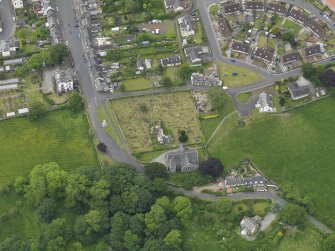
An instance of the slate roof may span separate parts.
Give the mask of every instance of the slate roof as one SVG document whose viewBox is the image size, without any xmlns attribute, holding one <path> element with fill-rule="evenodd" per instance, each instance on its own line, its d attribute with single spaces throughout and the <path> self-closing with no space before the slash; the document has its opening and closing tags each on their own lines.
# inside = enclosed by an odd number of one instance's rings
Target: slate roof
<svg viewBox="0 0 335 251">
<path fill-rule="evenodd" d="M 267 180 L 262 176 L 247 177 L 237 176 L 226 176 L 225 178 L 225 182 L 226 186 L 234 186 L 253 185 L 258 186 L 261 185 L 266 185 Z"/>
<path fill-rule="evenodd" d="M 250 50 L 250 45 L 248 44 L 243 43 L 234 41 L 232 44 L 231 49 L 232 47 L 232 50 L 240 52 L 243 52 L 248 54 Z"/>
<path fill-rule="evenodd" d="M 259 95 L 259 99 L 257 103 L 258 104 L 262 107 L 263 107 L 263 108 L 267 106 L 272 107 L 273 107 L 273 103 L 271 99 L 267 93 L 263 92 Z"/>
<path fill-rule="evenodd" d="M 162 65 L 163 67 L 164 65 L 164 67 L 169 65 L 172 64 L 172 65 L 181 64 L 182 61 L 181 60 L 180 56 L 172 56 L 174 57 L 164 58 L 160 60 Z"/>
<path fill-rule="evenodd" d="M 313 45 L 308 47 L 304 49 L 306 57 L 312 56 L 318 54 L 322 53 L 321 52 L 321 48 L 319 44 L 315 44 L 317 45 Z"/>
<path fill-rule="evenodd" d="M 230 25 L 228 20 L 223 18 L 224 19 L 220 19 L 220 21 L 218 23 L 220 29 L 220 33 L 221 32 L 223 36 L 231 36 L 233 32 L 233 31 Z"/>
<path fill-rule="evenodd" d="M 307 24 L 306 26 L 310 28 L 318 37 L 325 38 L 327 34 L 324 28 L 319 24 L 315 21 L 314 20 L 310 20 Z"/>
<path fill-rule="evenodd" d="M 226 15 L 227 14 L 234 13 L 234 12 L 241 11 L 242 9 L 240 3 L 228 4 L 222 3 L 221 6 L 223 9 Z"/>
<path fill-rule="evenodd" d="M 165 157 L 168 165 L 170 166 L 170 168 L 175 170 L 181 168 L 179 169 L 183 169 L 183 167 L 185 167 L 190 164 L 193 165 L 198 166 L 199 162 L 198 153 L 196 149 L 189 149 L 187 150 L 183 148 L 180 148 L 179 150 L 171 152 L 166 153 Z"/>
<path fill-rule="evenodd" d="M 300 55 L 298 52 L 290 52 L 292 53 L 288 53 L 282 56 L 282 63 L 284 64 L 292 62 L 299 60 L 301 60 Z"/>
<path fill-rule="evenodd" d="M 299 11 L 295 9 L 293 9 L 289 12 L 289 16 L 290 16 L 294 19 L 301 22 L 301 23 L 305 23 L 307 19 L 303 12 Z"/>
<path fill-rule="evenodd" d="M 269 3 L 268 10 L 271 11 L 275 12 L 276 13 L 282 14 L 286 14 L 286 12 L 287 10 L 285 5 L 274 3 Z"/>
<path fill-rule="evenodd" d="M 209 54 L 210 52 L 209 48 L 206 46 L 199 46 L 201 45 L 197 46 L 188 47 L 184 49 L 186 57 L 192 62 L 195 60 L 199 60 L 202 61 L 204 53 L 205 54 Z"/>
<path fill-rule="evenodd" d="M 296 100 L 297 99 L 305 97 L 309 95 L 310 94 L 310 90 L 308 86 L 300 86 L 295 82 L 293 83 L 289 83 L 287 84 L 289 91 L 291 94 L 292 98 Z"/>
<path fill-rule="evenodd" d="M 253 56 L 257 57 L 268 62 L 271 62 L 273 59 L 274 55 L 275 54 L 265 49 L 260 48 L 256 48 L 253 53 Z"/>
<path fill-rule="evenodd" d="M 264 6 L 263 2 L 262 2 L 248 1 L 250 2 L 245 2 L 245 8 L 248 9 L 255 10 L 259 10 L 264 8 Z"/>
</svg>

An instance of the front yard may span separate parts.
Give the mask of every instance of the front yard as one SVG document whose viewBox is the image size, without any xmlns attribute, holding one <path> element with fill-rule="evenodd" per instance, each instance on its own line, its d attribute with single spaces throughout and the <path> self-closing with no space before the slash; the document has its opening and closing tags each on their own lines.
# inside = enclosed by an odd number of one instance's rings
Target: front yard
<svg viewBox="0 0 335 251">
<path fill-rule="evenodd" d="M 190 92 L 176 92 L 172 93 L 152 95 L 137 97 L 120 99 L 111 101 L 111 105 L 115 112 L 130 148 L 133 153 L 148 152 L 155 150 L 159 150 L 179 146 L 178 136 L 180 131 L 185 130 L 188 136 L 187 144 L 198 144 L 203 142 L 204 138 L 201 131 L 194 104 L 193 99 Z M 173 141 L 167 144 L 159 144 L 156 137 L 151 132 L 151 128 L 157 125 L 158 121 L 161 123 L 165 134 L 169 134 L 173 137 Z"/>
</svg>

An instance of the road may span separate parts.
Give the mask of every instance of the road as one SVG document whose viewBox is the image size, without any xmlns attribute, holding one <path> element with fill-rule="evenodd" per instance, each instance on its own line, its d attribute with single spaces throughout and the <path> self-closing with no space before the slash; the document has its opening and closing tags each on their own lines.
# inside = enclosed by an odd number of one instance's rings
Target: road
<svg viewBox="0 0 335 251">
<path fill-rule="evenodd" d="M 0 3 L 0 13 L 2 17 L 3 21 L 3 30 L 0 34 L 0 40 L 8 40 L 14 36 L 15 32 L 15 22 L 13 18 L 14 16 L 15 18 L 14 9 L 11 0 L 1 0 Z"/>
<path fill-rule="evenodd" d="M 74 1 L 55 0 L 51 3 L 55 6 L 58 6 L 59 10 L 57 14 L 58 18 L 63 22 L 62 32 L 65 41 L 68 41 L 69 47 L 78 76 L 82 92 L 87 104 L 88 113 L 90 117 L 91 127 L 94 132 L 95 136 L 99 142 L 104 142 L 107 146 L 107 155 L 114 161 L 121 162 L 125 162 L 134 166 L 138 172 L 143 172 L 143 166 L 137 161 L 133 157 L 130 153 L 121 149 L 116 142 L 112 140 L 102 127 L 97 114 L 97 107 L 103 105 L 103 101 L 99 93 L 96 92 L 92 82 L 90 72 L 91 70 L 89 66 L 82 56 L 85 52 L 82 43 L 81 38 L 78 38 L 79 28 L 74 27 L 74 24 L 76 17 Z"/>
<path fill-rule="evenodd" d="M 231 194 L 224 197 L 232 201 L 236 201 L 247 200 L 251 199 L 254 200 L 258 199 L 263 200 L 272 200 L 276 201 L 282 206 L 283 206 L 288 202 L 273 192 L 240 192 L 242 193 Z M 170 188 L 176 192 L 177 192 L 189 197 L 193 197 L 205 200 L 213 201 L 217 200 L 223 196 L 218 196 L 199 192 L 186 190 L 182 188 L 178 188 L 170 186 Z M 329 233 L 333 233 L 333 231 L 325 225 L 310 215 L 307 215 L 307 218 L 311 223 L 322 231 Z M 267 220 L 266 221 L 270 221 L 274 219 L 275 215 L 269 215 Z M 265 228 L 267 227 L 266 224 L 262 227 Z"/>
</svg>

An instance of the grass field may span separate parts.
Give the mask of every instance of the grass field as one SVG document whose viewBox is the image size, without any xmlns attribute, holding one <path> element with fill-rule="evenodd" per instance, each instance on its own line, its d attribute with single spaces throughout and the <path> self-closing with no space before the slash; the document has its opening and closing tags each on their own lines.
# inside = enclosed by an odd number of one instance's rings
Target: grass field
<svg viewBox="0 0 335 251">
<path fill-rule="evenodd" d="M 318 217 L 324 222 L 334 228 L 335 226 L 335 214 L 333 209 L 335 206 L 335 200 L 330 200 L 330 195 L 334 194 L 335 190 L 335 178 L 333 174 L 333 158 L 332 154 L 335 150 L 335 138 L 333 108 L 335 105 L 335 99 L 331 98 L 327 98 L 281 115 L 267 117 L 253 121 L 247 121 L 247 125 L 241 129 L 236 127 L 228 133 L 222 129 L 210 145 L 209 150 L 210 155 L 220 158 L 227 167 L 231 166 L 236 163 L 247 157 L 251 158 L 254 162 L 265 174 L 276 182 L 281 186 L 288 183 L 292 183 L 298 188 L 300 192 L 312 198 L 316 208 Z"/>
<path fill-rule="evenodd" d="M 0 165 L 1 169 L 0 176 L 0 183 L 12 180 L 21 175 L 27 175 L 34 166 L 41 163 L 56 162 L 65 169 L 75 168 L 81 166 L 99 166 L 93 142 L 89 132 L 89 128 L 85 114 L 73 115 L 69 110 L 62 110 L 47 112 L 42 119 L 33 123 L 26 118 L 21 118 L 6 120 L 0 122 L 0 146 L 1 152 Z"/>
<path fill-rule="evenodd" d="M 220 64 L 219 62 L 219 75 L 221 80 L 223 80 L 225 86 L 232 87 L 236 87 L 251 84 L 263 80 L 262 76 L 261 76 L 256 73 L 240 67 L 228 64 Z M 237 73 L 238 75 L 237 76 L 233 76 L 232 73 Z"/>
<path fill-rule="evenodd" d="M 203 142 L 203 137 L 197 117 L 193 99 L 190 92 L 174 92 L 176 93 L 160 94 L 114 100 L 111 103 L 124 133 L 130 148 L 134 153 L 147 152 L 154 150 L 161 150 L 162 148 L 175 147 L 180 144 L 178 140 L 179 131 L 185 130 L 189 138 L 186 144 L 194 144 Z M 159 145 L 156 138 L 150 131 L 152 126 L 156 126 L 159 121 L 161 122 L 165 134 L 171 134 L 174 140 L 169 146 Z M 141 111 L 140 107 L 145 107 L 145 111 Z"/>
<path fill-rule="evenodd" d="M 126 91 L 132 91 L 143 90 L 148 89 L 153 87 L 150 81 L 151 80 L 146 79 L 141 77 L 142 78 L 139 78 L 123 81 L 122 85 L 123 83 L 125 90 Z"/>
<path fill-rule="evenodd" d="M 240 103 L 244 104 L 247 103 L 252 96 L 252 93 L 250 92 L 246 92 L 244 93 L 240 93 L 237 95 L 237 99 Z"/>
<path fill-rule="evenodd" d="M 285 32 L 289 32 L 289 31 L 293 33 L 294 34 L 298 34 L 303 27 L 300 25 L 296 23 L 295 22 L 288 19 L 286 19 L 282 27 L 285 31 Z"/>
</svg>

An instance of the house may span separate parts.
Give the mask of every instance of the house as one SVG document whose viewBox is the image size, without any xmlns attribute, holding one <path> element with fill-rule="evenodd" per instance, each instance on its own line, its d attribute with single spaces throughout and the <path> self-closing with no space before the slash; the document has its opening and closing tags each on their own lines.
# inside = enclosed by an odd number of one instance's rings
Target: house
<svg viewBox="0 0 335 251">
<path fill-rule="evenodd" d="M 169 135 L 165 135 L 164 132 L 164 131 L 161 125 L 161 122 L 159 121 L 156 126 L 151 127 L 151 134 L 155 135 L 157 139 L 157 140 L 160 144 L 169 143 L 174 139 Z"/>
<path fill-rule="evenodd" d="M 15 9 L 23 8 L 24 7 L 23 0 L 12 0 L 12 3 Z"/>
<path fill-rule="evenodd" d="M 0 80 L 0 92 L 3 91 L 16 90 L 18 89 L 19 79 L 16 78 L 14 79 Z"/>
<path fill-rule="evenodd" d="M 253 56 L 264 61 L 268 63 L 272 62 L 272 61 L 274 57 L 274 53 L 271 52 L 265 49 L 256 47 L 253 53 Z"/>
<path fill-rule="evenodd" d="M 220 5 L 223 13 L 227 15 L 228 14 L 233 14 L 241 11 L 242 9 L 241 5 L 239 4 L 241 3 L 221 3 Z"/>
<path fill-rule="evenodd" d="M 215 86 L 219 85 L 220 86 L 222 85 L 222 81 L 217 77 L 211 76 L 205 76 L 202 74 L 196 73 L 192 73 L 191 77 L 191 81 L 192 85 L 199 86 Z"/>
<path fill-rule="evenodd" d="M 184 8 L 181 3 L 181 0 L 164 0 L 164 4 L 167 11 L 172 10 L 175 12 L 176 12 L 184 10 Z"/>
<path fill-rule="evenodd" d="M 140 59 L 136 61 L 136 65 L 137 71 L 140 71 L 140 74 L 143 70 L 147 69 L 151 69 L 151 59 Z"/>
<path fill-rule="evenodd" d="M 18 51 L 19 51 L 19 41 L 15 39 L 14 39 L 7 40 L 0 40 L 0 52 L 3 57 L 9 57 L 14 54 Z"/>
<path fill-rule="evenodd" d="M 59 94 L 66 92 L 73 91 L 74 87 L 74 79 L 75 73 L 74 69 L 69 68 L 65 70 L 63 70 L 57 69 L 54 77 L 55 79 L 55 85 L 56 93 Z"/>
<path fill-rule="evenodd" d="M 296 100 L 309 96 L 313 88 L 313 84 L 302 76 L 300 76 L 296 82 L 287 83 L 287 86 L 293 100 Z"/>
<path fill-rule="evenodd" d="M 322 53 L 321 48 L 322 47 L 318 44 L 316 44 L 305 48 L 304 51 L 306 58 L 309 57 L 317 55 Z"/>
<path fill-rule="evenodd" d="M 229 187 L 250 186 L 255 187 L 265 186 L 267 184 L 267 180 L 262 176 L 247 177 L 237 176 L 226 176 L 225 179 L 225 186 L 228 187 Z"/>
<path fill-rule="evenodd" d="M 3 64 L 6 66 L 9 65 L 16 65 L 24 63 L 25 59 L 26 58 L 14 58 L 16 59 L 12 59 L 4 60 Z"/>
<path fill-rule="evenodd" d="M 268 11 L 273 12 L 279 15 L 285 15 L 287 10 L 285 5 L 280 4 L 276 3 L 269 3 L 268 7 Z"/>
<path fill-rule="evenodd" d="M 211 55 L 210 50 L 208 46 L 202 46 L 198 45 L 200 46 L 196 46 L 185 48 L 184 51 L 186 56 L 191 62 L 192 63 L 199 63 L 206 60 L 207 59 L 211 58 Z"/>
<path fill-rule="evenodd" d="M 194 35 L 196 30 L 196 24 L 192 17 L 189 15 L 185 16 L 180 18 L 178 18 L 178 22 L 180 27 L 182 37 L 186 37 Z"/>
<path fill-rule="evenodd" d="M 249 1 L 247 2 L 245 2 L 245 10 L 250 11 L 259 11 L 264 10 L 264 6 L 263 2 Z"/>
<path fill-rule="evenodd" d="M 289 16 L 296 21 L 301 24 L 304 24 L 307 20 L 307 19 L 303 12 L 295 9 L 293 7 L 289 13 Z"/>
<path fill-rule="evenodd" d="M 283 65 L 291 63 L 296 61 L 300 61 L 301 60 L 299 52 L 291 52 L 286 54 L 281 57 L 281 61 Z"/>
<path fill-rule="evenodd" d="M 276 108 L 273 105 L 273 103 L 271 99 L 267 93 L 263 92 L 259 95 L 259 98 L 256 104 L 255 103 L 255 107 L 259 109 L 259 112 L 276 112 Z"/>
<path fill-rule="evenodd" d="M 194 171 L 198 169 L 199 165 L 199 161 L 198 152 L 196 149 L 185 149 L 183 145 L 181 143 L 178 150 L 166 153 L 165 156 L 165 161 L 168 172 L 173 173 L 178 172 L 176 171 L 185 172 Z"/>
<path fill-rule="evenodd" d="M 255 236 L 261 224 L 261 219 L 259 216 L 249 217 L 245 216 L 242 220 L 240 224 L 241 230 L 241 235 L 244 236 Z"/>
<path fill-rule="evenodd" d="M 219 29 L 223 37 L 230 37 L 233 33 L 233 31 L 230 25 L 228 20 L 224 18 L 222 20 L 221 18 L 219 22 L 218 23 Z"/>
<path fill-rule="evenodd" d="M 306 25 L 306 27 L 308 27 L 316 36 L 321 38 L 324 39 L 326 38 L 327 34 L 327 33 L 323 27 L 315 21 L 314 20 L 310 20 Z"/>
<path fill-rule="evenodd" d="M 163 67 L 176 66 L 181 64 L 182 62 L 180 56 L 174 56 L 172 57 L 160 59 L 160 62 Z"/>
<path fill-rule="evenodd" d="M 234 40 L 231 46 L 232 51 L 234 51 L 240 53 L 249 54 L 250 49 L 250 45 L 248 44 L 235 41 Z"/>
</svg>

